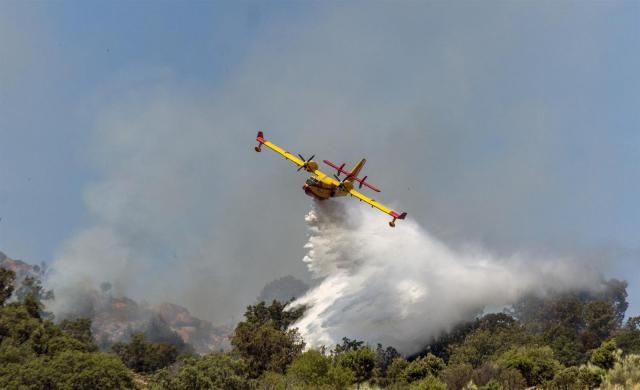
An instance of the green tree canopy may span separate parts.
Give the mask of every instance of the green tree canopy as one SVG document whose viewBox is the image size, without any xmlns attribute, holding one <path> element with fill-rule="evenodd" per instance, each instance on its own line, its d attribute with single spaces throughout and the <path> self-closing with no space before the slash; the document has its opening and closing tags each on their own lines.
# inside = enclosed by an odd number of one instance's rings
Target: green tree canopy
<svg viewBox="0 0 640 390">
<path fill-rule="evenodd" d="M 169 390 L 197 390 L 201 389 L 222 390 L 240 390 L 249 389 L 249 384 L 246 375 L 246 365 L 241 359 L 233 358 L 230 354 L 221 352 L 215 352 L 202 356 L 188 356 L 180 360 L 176 370 L 163 369 L 159 371 L 151 378 L 152 388 L 157 388 Z"/>
<path fill-rule="evenodd" d="M 15 271 L 3 268 L 0 268 L 0 306 L 4 305 L 4 304 L 11 296 L 13 292 L 15 284 Z"/>
<path fill-rule="evenodd" d="M 80 318 L 71 320 L 67 319 L 62 321 L 58 325 L 63 333 L 73 338 L 86 346 L 87 351 L 97 351 L 98 348 L 94 340 L 91 328 L 91 320 Z"/>
<path fill-rule="evenodd" d="M 364 346 L 354 350 L 348 350 L 337 355 L 337 362 L 339 366 L 350 369 L 355 375 L 355 381 L 359 384 L 369 379 L 375 366 L 376 358 L 375 352 L 368 347 Z"/>
<path fill-rule="evenodd" d="M 437 377 L 438 375 L 446 366 L 443 360 L 430 353 L 423 357 L 421 357 L 411 361 L 401 374 L 404 380 L 409 383 L 421 380 L 429 376 Z"/>
<path fill-rule="evenodd" d="M 33 317 L 42 318 L 52 318 L 51 313 L 43 311 L 45 306 L 43 301 L 51 300 L 54 299 L 53 291 L 44 289 L 41 282 L 38 278 L 27 276 L 22 282 L 16 292 L 17 300 L 22 303 Z"/>
<path fill-rule="evenodd" d="M 329 380 L 328 373 L 331 366 L 331 360 L 321 352 L 316 350 L 309 350 L 299 355 L 292 361 L 287 370 L 287 375 L 293 378 L 296 384 L 300 384 L 306 387 L 318 387 L 322 385 L 327 384 Z"/>
<path fill-rule="evenodd" d="M 248 307 L 245 313 L 245 320 L 238 324 L 231 339 L 231 344 L 235 352 L 239 354 L 248 364 L 248 373 L 251 378 L 258 378 L 264 371 L 272 371 L 280 373 L 285 373 L 287 367 L 297 355 L 301 353 L 305 344 L 296 329 L 286 329 L 302 315 L 302 308 L 289 312 L 284 310 L 285 305 L 275 301 L 269 307 L 262 303 Z"/>
<path fill-rule="evenodd" d="M 497 360 L 498 363 L 509 368 L 515 368 L 520 372 L 527 382 L 528 386 L 533 386 L 542 384 L 553 379 L 556 373 L 561 367 L 560 363 L 554 358 L 553 351 L 550 347 L 546 346 L 541 347 L 537 346 L 527 346 L 521 347 L 513 348 L 503 353 Z"/>
<path fill-rule="evenodd" d="M 619 356 L 617 352 L 617 348 L 615 340 L 609 340 L 602 343 L 600 347 L 592 351 L 590 359 L 590 362 L 595 365 L 604 369 L 609 369 L 613 368 L 614 364 L 619 360 Z"/>
<path fill-rule="evenodd" d="M 13 351 L 21 355 L 20 362 L 15 359 L 7 359 L 7 348 L 3 351 L 2 355 L 3 364 L 0 364 L 0 388 L 6 389 L 21 388 L 44 389 L 133 389 L 132 375 L 116 356 L 103 353 L 68 350 L 62 351 L 52 356 L 46 355 L 36 355 L 25 349 L 19 347 Z"/>
<path fill-rule="evenodd" d="M 625 354 L 640 354 L 640 316 L 635 317 L 630 317 L 623 328 L 618 330 L 614 334 L 614 336 L 617 346 L 622 349 Z"/>
<path fill-rule="evenodd" d="M 144 334 L 140 333 L 132 334 L 130 343 L 117 342 L 113 344 L 111 348 L 126 366 L 137 372 L 152 372 L 167 366 L 175 362 L 178 355 L 176 347 L 172 345 L 161 343 L 154 343 L 146 341 Z"/>
</svg>

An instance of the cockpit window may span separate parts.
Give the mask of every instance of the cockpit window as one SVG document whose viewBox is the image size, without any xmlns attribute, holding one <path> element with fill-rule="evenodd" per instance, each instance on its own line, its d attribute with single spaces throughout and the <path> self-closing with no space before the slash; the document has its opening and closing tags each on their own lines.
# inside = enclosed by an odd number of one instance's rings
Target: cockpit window
<svg viewBox="0 0 640 390">
<path fill-rule="evenodd" d="M 318 180 L 313 177 L 311 177 L 307 179 L 306 182 L 309 185 L 318 185 Z"/>
</svg>

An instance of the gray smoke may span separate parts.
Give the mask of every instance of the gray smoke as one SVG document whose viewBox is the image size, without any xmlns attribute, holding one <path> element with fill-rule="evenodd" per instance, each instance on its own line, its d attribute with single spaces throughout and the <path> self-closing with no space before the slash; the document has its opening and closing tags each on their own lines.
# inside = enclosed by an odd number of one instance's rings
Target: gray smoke
<svg viewBox="0 0 640 390">
<path fill-rule="evenodd" d="M 476 247 L 463 250 L 453 250 L 432 236 L 412 220 L 403 221 L 396 229 L 390 229 L 375 211 L 361 208 L 346 207 L 336 202 L 323 202 L 315 205 L 306 218 L 311 234 L 306 246 L 308 253 L 304 260 L 313 276 L 322 282 L 290 305 L 308 305 L 304 317 L 295 324 L 308 344 L 315 347 L 334 345 L 344 337 L 363 339 L 374 345 L 378 342 L 395 347 L 405 354 L 415 353 L 433 338 L 462 321 L 471 319 L 485 308 L 499 308 L 513 303 L 526 294 L 543 294 L 564 289 L 590 289 L 598 286 L 598 274 L 567 259 L 533 259 L 522 253 L 501 259 Z"/>
<path fill-rule="evenodd" d="M 606 142 L 613 126 L 586 118 L 566 96 L 597 96 L 600 49 L 594 42 L 601 31 L 593 27 L 593 5 L 577 8 L 552 3 L 494 7 L 427 2 L 359 4 L 326 2 L 285 22 L 277 18 L 260 27 L 239 60 L 210 84 L 197 85 L 188 77 L 176 77 L 170 63 L 123 67 L 83 108 L 96 122 L 89 135 L 87 158 L 95 175 L 83 194 L 89 215 L 56 254 L 52 284 L 61 306 L 70 305 L 82 289 L 111 281 L 115 293 L 153 302 L 171 301 L 188 307 L 194 315 L 217 322 L 237 319 L 266 283 L 288 274 L 307 280 L 305 266 L 298 261 L 304 254 L 306 227 L 301 217 L 311 202 L 300 190 L 304 176 L 296 173 L 292 166 L 269 151 L 258 154 L 252 150 L 256 130 L 265 130 L 267 137 L 291 151 L 351 164 L 364 156 L 368 158 L 364 173 L 384 191 L 381 202 L 393 198 L 431 233 L 455 249 L 465 242 L 481 242 L 495 252 L 512 253 L 520 248 L 545 248 L 557 241 L 571 248 L 591 239 L 594 231 L 615 231 L 618 217 L 609 213 L 613 194 L 635 194 L 625 186 L 638 181 L 622 175 L 616 166 L 595 162 L 616 161 L 618 151 Z M 576 123 L 589 122 L 575 133 Z M 575 33 L 567 34 L 568 19 Z"/>
</svg>

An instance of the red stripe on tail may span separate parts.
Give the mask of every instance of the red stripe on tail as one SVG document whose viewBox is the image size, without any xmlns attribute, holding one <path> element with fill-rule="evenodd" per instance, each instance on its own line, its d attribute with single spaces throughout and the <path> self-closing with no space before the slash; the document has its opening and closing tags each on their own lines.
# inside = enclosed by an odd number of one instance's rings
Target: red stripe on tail
<svg viewBox="0 0 640 390">
<path fill-rule="evenodd" d="M 377 192 L 381 192 L 381 190 L 368 183 L 364 181 L 367 177 L 366 175 L 364 179 L 362 179 L 351 175 L 351 172 L 346 171 L 343 169 L 345 165 L 344 163 L 340 166 L 338 166 L 331 162 L 327 160 L 323 160 L 324 163 L 335 169 L 340 173 L 347 175 L 348 176 L 344 179 L 354 180 L 367 187 Z"/>
</svg>

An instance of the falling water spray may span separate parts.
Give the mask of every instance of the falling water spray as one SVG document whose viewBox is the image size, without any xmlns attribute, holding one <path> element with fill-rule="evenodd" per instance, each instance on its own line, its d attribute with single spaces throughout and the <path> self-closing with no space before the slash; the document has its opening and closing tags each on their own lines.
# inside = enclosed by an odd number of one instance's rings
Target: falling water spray
<svg viewBox="0 0 640 390">
<path fill-rule="evenodd" d="M 545 294 L 552 291 L 592 286 L 599 277 L 595 272 L 579 268 L 576 263 L 566 259 L 536 259 L 521 253 L 499 258 L 477 247 L 460 250 L 451 248 L 432 236 L 416 222 L 409 220 L 391 230 L 377 213 L 366 208 L 346 206 L 338 201 L 316 202 L 306 217 L 310 235 L 305 247 L 308 251 L 303 260 L 318 284 L 291 305 L 307 305 L 306 314 L 295 324 L 310 347 L 331 346 L 345 337 L 393 346 L 405 354 L 417 352 L 431 340 L 461 321 L 472 319 L 486 308 L 498 308 L 510 305 L 526 294 Z"/>
</svg>

